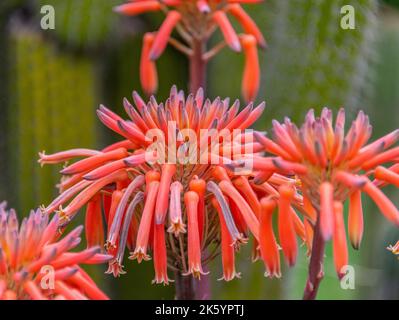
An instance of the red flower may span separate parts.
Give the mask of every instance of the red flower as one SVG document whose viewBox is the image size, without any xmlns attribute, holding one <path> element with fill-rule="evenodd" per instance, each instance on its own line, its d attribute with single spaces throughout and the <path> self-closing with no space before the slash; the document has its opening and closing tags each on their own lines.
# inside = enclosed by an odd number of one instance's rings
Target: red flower
<svg viewBox="0 0 399 320">
<path fill-rule="evenodd" d="M 42 215 L 40 211 L 32 211 L 27 219 L 26 217 L 19 226 L 15 211 L 5 209 L 6 203 L 1 203 L 0 209 L 0 300 L 17 299 L 31 299 L 36 300 L 59 299 L 75 300 L 90 299 L 108 299 L 106 295 L 100 290 L 89 276 L 80 268 L 78 264 L 96 264 L 108 261 L 112 256 L 100 254 L 100 247 L 92 247 L 80 252 L 68 252 L 79 244 L 82 227 L 78 227 L 61 239 L 58 229 L 58 216 L 55 216 L 49 223 L 47 215 Z"/>
<path fill-rule="evenodd" d="M 205 63 L 227 44 L 233 51 L 240 52 L 243 48 L 246 60 L 242 85 L 242 93 L 245 100 L 250 101 L 255 99 L 259 89 L 260 75 L 257 46 L 266 48 L 266 42 L 256 24 L 243 9 L 240 4 L 250 4 L 262 2 L 258 0 L 229 0 L 225 1 L 215 0 L 190 0 L 180 1 L 172 0 L 168 1 L 144 0 L 137 0 L 115 7 L 116 12 L 131 16 L 154 11 L 164 11 L 166 17 L 159 30 L 155 33 L 145 34 L 140 66 L 140 77 L 143 89 L 146 94 L 153 94 L 157 89 L 157 73 L 154 61 L 160 57 L 169 43 L 192 59 L 196 54 L 196 50 L 200 47 L 200 63 Z M 224 38 L 223 42 L 206 52 L 204 50 L 206 42 L 218 26 Z M 231 14 L 243 28 L 244 34 L 238 35 L 228 19 L 227 14 Z M 172 33 L 175 28 L 185 44 L 172 37 Z"/>
<path fill-rule="evenodd" d="M 260 159 L 256 166 L 266 172 L 275 170 L 283 174 L 295 175 L 299 182 L 303 198 L 303 210 L 309 216 L 305 219 L 306 225 L 306 242 L 310 244 L 317 228 L 321 236 L 321 241 L 326 241 L 332 238 L 335 265 L 338 275 L 342 276 L 342 267 L 348 263 L 348 253 L 346 243 L 346 235 L 343 214 L 343 203 L 349 199 L 349 208 L 348 225 L 349 237 L 354 248 L 359 248 L 363 233 L 363 217 L 361 199 L 361 193 L 364 192 L 372 198 L 386 218 L 399 227 L 399 212 L 392 202 L 385 196 L 380 187 L 388 183 L 399 185 L 399 171 L 397 163 L 387 169 L 383 165 L 396 162 L 399 156 L 399 147 L 390 148 L 398 140 L 399 130 L 395 131 L 367 145 L 372 131 L 368 118 L 364 113 L 360 112 L 346 135 L 344 134 L 345 114 L 343 108 L 339 111 L 336 121 L 333 127 L 332 111 L 325 108 L 318 119 L 314 115 L 313 110 L 309 111 L 301 128 L 297 128 L 289 119 L 285 119 L 284 124 L 273 121 L 273 141 L 255 132 L 256 140 L 263 145 L 265 149 L 277 157 Z M 294 240 L 290 240 L 285 249 L 282 242 L 282 250 L 294 254 Z M 280 190 L 281 197 L 287 194 L 287 203 L 291 196 L 285 191 Z M 283 227 L 286 233 L 293 233 L 285 223 Z M 284 211 L 282 204 L 280 204 L 280 211 Z M 371 180 L 373 174 L 375 179 Z"/>
<path fill-rule="evenodd" d="M 237 274 L 234 268 L 234 249 L 246 241 L 249 231 L 258 239 L 260 206 L 258 196 L 279 195 L 278 186 L 293 180 L 276 174 L 267 182 L 249 168 L 240 168 L 244 171 L 239 174 L 226 169 L 232 159 L 250 157 L 264 147 L 253 141 L 253 132 L 245 130 L 257 120 L 264 108 L 263 103 L 253 109 L 252 103 L 240 112 L 238 100 L 230 108 L 229 99 L 216 98 L 213 102 L 204 99 L 202 90 L 186 98 L 174 86 L 165 104 L 159 103 L 152 96 L 148 105 L 134 92 L 133 97 L 136 109 L 126 99 L 123 104 L 131 120 L 125 120 L 103 106 L 97 112 L 102 123 L 126 139 L 100 150 L 76 149 L 49 155 L 41 153 L 39 162 L 43 164 L 61 162 L 78 157 L 84 158 L 60 170 L 65 177 L 60 184 L 61 194 L 43 210 L 47 215 L 59 209 L 61 227 L 65 225 L 86 205 L 86 226 L 87 238 L 90 244 L 100 244 L 106 238 L 106 250 L 115 257 L 110 263 L 109 272 L 116 276 L 123 273 L 123 257 L 126 245 L 130 252 L 130 259 L 145 260 L 154 259 L 155 277 L 154 282 L 169 284 L 167 268 L 198 277 L 203 273 L 203 264 L 211 260 L 215 255 L 204 256 L 205 249 L 214 244 L 217 250 L 221 241 L 224 278 L 231 281 Z M 107 235 L 103 234 L 101 211 L 105 216 Z"/>
</svg>

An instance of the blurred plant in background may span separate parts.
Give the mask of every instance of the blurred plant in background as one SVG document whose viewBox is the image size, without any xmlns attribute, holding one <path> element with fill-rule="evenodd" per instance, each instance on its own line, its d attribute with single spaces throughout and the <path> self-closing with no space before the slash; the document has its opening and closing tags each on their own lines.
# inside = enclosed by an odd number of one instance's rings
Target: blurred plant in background
<svg viewBox="0 0 399 320">
<path fill-rule="evenodd" d="M 52 146 L 50 152 L 80 144 L 97 146 L 114 141 L 114 137 L 96 128 L 92 114 L 100 100 L 119 112 L 122 107 L 120 100 L 134 89 L 140 88 L 138 75 L 143 33 L 157 29 L 163 20 L 162 15 L 147 15 L 131 19 L 117 17 L 110 9 L 124 1 L 88 0 L 50 0 L 46 1 L 6 0 L 0 3 L 0 55 L 3 62 L 0 66 L 0 99 L 2 110 L 1 125 L 5 129 L 0 140 L 1 198 L 8 198 L 20 212 L 27 212 L 33 206 L 50 199 L 57 191 L 48 187 L 56 183 L 55 172 L 48 167 L 37 176 L 36 152 L 46 146 Z M 343 106 L 350 109 L 367 108 L 373 120 L 375 133 L 379 135 L 397 127 L 398 87 L 399 19 L 392 9 L 380 10 L 376 17 L 377 1 L 369 0 L 352 1 L 356 11 L 357 29 L 347 31 L 339 29 L 339 8 L 347 2 L 314 0 L 308 1 L 291 0 L 287 1 L 269 0 L 252 11 L 251 6 L 245 7 L 268 39 L 269 49 L 261 55 L 262 77 L 259 99 L 265 99 L 269 105 L 264 120 L 258 122 L 258 128 L 267 130 L 268 119 L 286 114 L 297 120 L 302 118 L 302 112 L 310 107 L 320 110 L 326 105 L 334 109 Z M 394 279 L 398 279 L 397 262 L 386 249 L 386 226 L 373 220 L 375 207 L 366 202 L 365 218 L 374 232 L 367 232 L 363 242 L 370 252 L 366 259 L 359 259 L 350 249 L 349 254 L 358 271 L 357 290 L 341 290 L 332 271 L 327 270 L 327 276 L 320 290 L 320 298 L 397 297 L 399 293 Z M 239 259 L 237 269 L 243 272 L 244 281 L 214 284 L 214 297 L 229 298 L 294 298 L 300 296 L 306 274 L 306 261 L 302 261 L 303 269 L 287 272 L 283 280 L 258 280 L 263 267 L 259 262 L 253 266 L 245 259 Z M 209 95 L 234 96 L 239 91 L 244 62 L 243 57 L 226 50 L 222 57 L 214 59 L 209 70 Z M 152 271 L 141 267 L 112 284 L 119 297 L 137 298 L 144 297 L 172 297 L 171 291 L 150 287 Z M 157 64 L 160 79 L 158 97 L 165 100 L 173 83 L 184 88 L 188 66 L 177 51 L 169 47 Z M 40 7 L 44 2 L 56 8 L 56 30 L 39 31 Z M 132 282 L 144 289 L 138 293 L 127 290 Z M 84 115 L 80 120 L 71 108 L 79 109 Z M 370 279 L 375 277 L 381 289 L 377 291 Z M 395 243 L 398 234 L 391 233 L 389 243 Z M 331 251 L 327 248 L 327 264 L 331 265 Z M 399 7 L 397 0 L 385 0 L 390 4 Z M 45 58 L 53 62 L 43 67 Z M 244 248 L 242 256 L 249 256 Z M 377 30 L 377 22 L 383 22 Z M 38 123 L 47 124 L 41 128 Z M 372 36 L 378 34 L 377 41 Z"/>
</svg>

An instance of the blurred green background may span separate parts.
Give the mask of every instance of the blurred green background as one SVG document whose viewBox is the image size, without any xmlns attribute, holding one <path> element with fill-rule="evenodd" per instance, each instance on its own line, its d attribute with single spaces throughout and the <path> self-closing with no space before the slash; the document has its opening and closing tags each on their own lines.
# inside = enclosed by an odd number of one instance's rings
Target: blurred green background
<svg viewBox="0 0 399 320">
<path fill-rule="evenodd" d="M 144 15 L 137 18 L 121 17 L 112 12 L 112 8 L 123 0 L 1 0 L 0 7 L 0 199 L 5 199 L 22 215 L 41 204 L 48 204 L 57 192 L 55 185 L 59 177 L 56 167 L 40 167 L 37 163 L 38 151 L 53 152 L 72 147 L 101 148 L 117 138 L 99 124 L 94 112 L 100 102 L 122 114 L 122 97 L 130 97 L 132 90 L 140 90 L 138 66 L 143 32 L 157 28 L 162 20 L 161 14 Z M 256 124 L 259 129 L 267 130 L 273 118 L 291 117 L 296 121 L 302 120 L 306 110 L 311 107 L 319 110 L 325 106 L 336 109 L 344 105 L 350 117 L 354 116 L 357 110 L 363 109 L 370 115 L 376 137 L 398 127 L 399 121 L 399 0 L 378 1 L 374 0 L 269 0 L 261 4 L 246 7 L 261 28 L 268 42 L 269 48 L 261 54 L 262 80 L 259 101 L 266 100 L 268 106 L 263 118 Z M 365 236 L 360 251 L 350 250 L 350 261 L 356 272 L 355 290 L 342 290 L 336 277 L 329 246 L 326 255 L 326 276 L 320 288 L 319 299 L 399 299 L 399 261 L 384 248 L 399 239 L 399 232 L 382 218 L 373 204 L 366 199 Z M 261 262 L 251 263 L 249 247 L 240 252 L 237 269 L 242 272 L 242 279 L 226 283 L 217 280 L 221 275 L 220 257 L 212 263 L 213 298 L 228 299 L 301 299 L 306 277 L 307 260 L 304 247 L 296 268 L 284 270 L 282 280 L 269 280 L 262 276 L 264 268 Z M 128 273 L 115 280 L 103 274 L 105 266 L 89 268 L 90 273 L 98 280 L 100 285 L 113 299 L 173 299 L 173 288 L 150 285 L 153 274 L 152 263 L 138 265 L 128 260 L 126 267 Z M 225 49 L 209 65 L 207 93 L 212 98 L 218 95 L 239 98 L 243 57 Z M 170 47 L 157 63 L 160 81 L 159 100 L 167 97 L 171 84 L 177 84 L 179 88 L 187 89 L 187 65 L 181 55 Z M 340 28 L 340 7 L 352 4 L 356 13 L 356 30 L 344 30 Z M 41 7 L 48 4 L 55 8 L 56 30 L 40 30 Z M 386 189 L 397 204 L 397 191 Z"/>
</svg>

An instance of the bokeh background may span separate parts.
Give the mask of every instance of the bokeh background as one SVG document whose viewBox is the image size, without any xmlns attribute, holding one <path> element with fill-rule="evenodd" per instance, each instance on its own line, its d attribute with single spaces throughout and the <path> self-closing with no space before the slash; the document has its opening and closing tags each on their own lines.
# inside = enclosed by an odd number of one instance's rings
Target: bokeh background
<svg viewBox="0 0 399 320">
<path fill-rule="evenodd" d="M 59 178 L 56 167 L 39 167 L 37 160 L 39 151 L 53 152 L 72 147 L 100 148 L 117 138 L 101 126 L 95 115 L 95 110 L 100 102 L 122 114 L 122 97 L 130 97 L 132 89 L 140 91 L 138 66 L 143 32 L 157 29 L 163 17 L 157 14 L 144 15 L 137 18 L 121 17 L 112 12 L 112 8 L 124 0 L 0 0 L 0 199 L 6 199 L 22 216 L 41 204 L 47 204 L 56 194 L 55 184 Z M 247 7 L 266 37 L 270 48 L 261 53 L 262 79 L 259 101 L 266 100 L 268 106 L 263 118 L 257 124 L 258 129 L 267 130 L 273 118 L 280 119 L 284 116 L 289 116 L 296 121 L 302 120 L 306 110 L 311 107 L 320 110 L 324 105 L 334 109 L 344 106 L 352 118 L 360 108 L 370 115 L 375 135 L 381 135 L 399 127 L 399 0 L 268 0 L 261 4 Z M 399 232 L 382 218 L 375 206 L 367 201 L 365 213 L 365 236 L 360 251 L 350 250 L 350 261 L 356 271 L 355 290 L 342 290 L 336 277 L 329 246 L 326 255 L 326 276 L 320 288 L 319 299 L 399 299 L 399 261 L 385 248 L 399 239 Z M 307 259 L 304 247 L 296 268 L 283 271 L 283 279 L 270 280 L 263 277 L 263 266 L 261 262 L 251 264 L 248 249 L 239 254 L 238 271 L 242 271 L 242 279 L 227 283 L 216 281 L 221 275 L 219 257 L 211 266 L 214 299 L 300 299 L 306 278 Z M 104 275 L 105 266 L 92 267 L 88 270 L 110 296 L 117 299 L 173 299 L 173 287 L 151 286 L 153 274 L 152 264 L 127 261 L 126 266 L 128 273 L 117 279 Z M 209 97 L 222 96 L 239 97 L 241 76 L 243 65 L 242 56 L 225 50 L 210 64 L 207 93 Z M 187 84 L 187 67 L 184 58 L 172 48 L 168 49 L 158 62 L 160 81 L 159 99 L 165 98 L 172 83 L 186 90 Z M 56 15 L 56 30 L 40 30 L 40 7 L 47 4 L 54 6 Z M 356 30 L 342 30 L 340 26 L 340 8 L 348 3 L 356 9 Z M 393 200 L 399 206 L 398 191 L 388 189 Z"/>
</svg>

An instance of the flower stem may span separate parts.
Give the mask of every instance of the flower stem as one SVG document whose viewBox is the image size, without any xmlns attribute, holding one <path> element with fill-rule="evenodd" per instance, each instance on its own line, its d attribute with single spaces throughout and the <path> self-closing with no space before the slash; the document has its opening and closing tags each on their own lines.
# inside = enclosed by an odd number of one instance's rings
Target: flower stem
<svg viewBox="0 0 399 320">
<path fill-rule="evenodd" d="M 190 67 L 189 71 L 190 75 L 190 79 L 189 88 L 191 93 L 195 93 L 201 86 L 205 92 L 206 77 L 206 68 L 207 62 L 203 55 L 205 48 L 205 44 L 204 40 L 200 39 L 193 39 L 192 46 L 192 54 L 189 59 L 190 61 Z"/>
<path fill-rule="evenodd" d="M 323 269 L 323 265 L 325 246 L 325 241 L 322 236 L 320 228 L 320 223 L 318 217 L 315 228 L 310 261 L 308 277 L 303 297 L 304 300 L 314 300 L 316 297 L 320 283 L 323 278 L 324 274 Z"/>
</svg>

